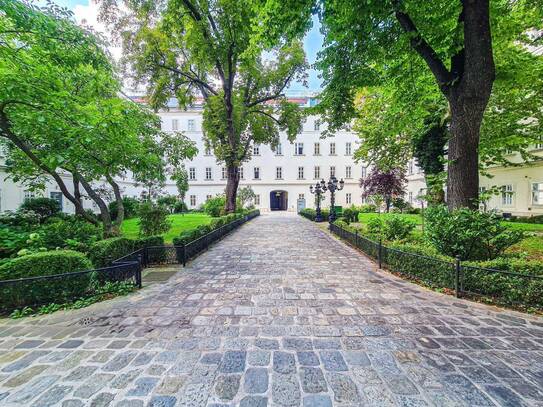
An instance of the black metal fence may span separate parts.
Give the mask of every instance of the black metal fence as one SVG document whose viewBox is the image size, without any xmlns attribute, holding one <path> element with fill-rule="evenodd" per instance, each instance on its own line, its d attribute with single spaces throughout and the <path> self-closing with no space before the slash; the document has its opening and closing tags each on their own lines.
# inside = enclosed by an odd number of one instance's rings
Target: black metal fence
<svg viewBox="0 0 543 407">
<path fill-rule="evenodd" d="M 132 282 L 137 288 L 142 288 L 142 269 L 154 265 L 179 264 L 185 266 L 187 261 L 193 258 L 236 228 L 259 215 L 259 211 L 254 211 L 241 218 L 222 226 L 199 238 L 185 245 L 169 246 L 155 246 L 145 247 L 128 254 L 116 260 L 108 267 L 97 269 L 68 273 L 0 281 L 0 313 L 4 313 L 27 306 L 34 307 L 52 303 L 62 303 L 72 301 L 86 296 L 90 296 L 109 282 Z M 100 292 L 104 293 L 103 288 Z"/>
<path fill-rule="evenodd" d="M 406 251 L 384 245 L 379 241 L 374 241 L 360 235 L 357 231 L 353 232 L 345 229 L 335 224 L 330 224 L 330 231 L 367 255 L 375 260 L 380 268 L 384 268 L 409 278 L 417 280 L 434 287 L 447 288 L 453 291 L 457 297 L 466 296 L 475 296 L 488 298 L 495 302 L 543 309 L 543 269 L 541 275 L 520 273 L 477 266 L 472 262 L 464 262 L 459 259 L 448 260 L 444 258 L 434 257 Z"/>
</svg>

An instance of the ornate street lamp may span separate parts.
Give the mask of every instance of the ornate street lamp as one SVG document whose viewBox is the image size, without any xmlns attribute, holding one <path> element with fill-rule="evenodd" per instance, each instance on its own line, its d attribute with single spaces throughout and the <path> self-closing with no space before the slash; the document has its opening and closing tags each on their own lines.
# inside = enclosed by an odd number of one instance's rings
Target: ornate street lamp
<svg viewBox="0 0 543 407">
<path fill-rule="evenodd" d="M 321 213 L 321 209 L 320 205 L 321 199 L 326 191 L 327 190 L 325 181 L 323 180 L 319 183 L 318 181 L 315 185 L 316 186 L 310 185 L 310 192 L 315 195 L 316 195 L 316 213 L 315 222 L 322 222 L 323 218 Z"/>
<path fill-rule="evenodd" d="M 330 208 L 329 223 L 333 223 L 336 219 L 335 208 L 335 192 L 343 189 L 344 183 L 343 178 L 338 182 L 337 178 L 333 175 L 328 182 L 327 187 L 328 191 L 330 191 L 330 199 L 331 201 Z M 321 184 L 325 183 L 322 179 Z"/>
</svg>

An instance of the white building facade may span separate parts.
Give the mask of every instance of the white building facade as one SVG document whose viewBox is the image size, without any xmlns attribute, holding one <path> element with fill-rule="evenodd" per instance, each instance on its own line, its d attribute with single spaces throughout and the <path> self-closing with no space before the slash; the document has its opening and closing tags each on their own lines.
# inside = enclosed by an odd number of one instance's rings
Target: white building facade
<svg viewBox="0 0 543 407">
<path fill-rule="evenodd" d="M 360 163 L 355 163 L 353 155 L 357 148 L 357 137 L 352 131 L 342 130 L 335 133 L 333 137 L 320 138 L 327 125 L 316 116 L 310 116 L 305 119 L 302 131 L 291 144 L 284 132 L 280 136 L 280 143 L 274 151 L 267 145 L 252 145 L 251 159 L 242 165 L 240 187 L 251 186 L 256 195 L 255 206 L 263 211 L 278 210 L 295 211 L 302 207 L 315 208 L 315 197 L 310 192 L 310 185 L 314 184 L 322 179 L 329 180 L 331 176 L 345 180 L 344 189 L 336 193 L 336 205 L 343 206 L 358 205 L 362 203 L 359 179 L 364 175 L 365 167 Z M 197 105 L 189 110 L 181 110 L 171 103 L 168 109 L 160 112 L 163 131 L 177 131 L 182 132 L 196 143 L 199 153 L 194 159 L 185 163 L 189 176 L 189 187 L 185 201 L 190 209 L 196 209 L 211 197 L 224 193 L 226 185 L 226 170 L 224 164 L 217 161 L 211 151 L 206 151 L 203 139 L 202 124 L 202 107 Z M 74 213 L 73 205 L 63 197 L 56 183 L 50 182 L 42 194 L 33 194 L 22 185 L 9 181 L 0 156 L 0 211 L 17 209 L 26 198 L 38 195 L 50 197 L 60 201 L 64 212 Z M 130 179 L 119 179 L 124 196 L 139 197 L 143 189 Z M 317 102 L 312 96 L 292 99 L 302 107 L 308 107 Z M 178 195 L 174 182 L 168 182 L 162 193 L 169 195 Z M 96 209 L 91 201 L 83 202 L 86 208 Z M 329 207 L 329 192 L 321 206 Z M 70 177 L 66 177 L 66 184 L 71 187 Z"/>
</svg>

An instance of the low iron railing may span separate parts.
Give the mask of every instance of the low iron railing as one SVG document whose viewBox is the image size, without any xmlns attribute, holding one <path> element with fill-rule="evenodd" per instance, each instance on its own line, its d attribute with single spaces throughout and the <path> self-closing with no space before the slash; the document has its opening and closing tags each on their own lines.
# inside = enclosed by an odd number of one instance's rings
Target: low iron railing
<svg viewBox="0 0 543 407">
<path fill-rule="evenodd" d="M 259 215 L 259 211 L 254 211 L 242 217 L 222 226 L 199 238 L 184 245 L 166 246 L 150 246 L 141 248 L 113 261 L 110 266 L 97 269 L 52 275 L 6 280 L 0 280 L 0 314 L 26 306 L 34 307 L 52 303 L 62 303 L 75 300 L 93 294 L 98 287 L 102 287 L 108 282 L 132 282 L 138 288 L 142 288 L 142 272 L 144 268 L 154 265 L 179 264 L 185 266 L 187 262 L 238 227 Z"/>
<path fill-rule="evenodd" d="M 335 224 L 329 224 L 330 231 L 376 261 L 379 268 L 385 268 L 391 271 L 435 287 L 451 289 L 457 297 L 466 296 L 476 296 L 489 298 L 495 302 L 543 309 L 543 270 L 541 275 L 527 274 L 476 266 L 471 262 L 462 261 L 458 258 L 449 260 L 404 251 L 383 245 L 381 241 L 375 241 L 360 235 L 357 231 L 353 232 L 345 229 Z"/>
</svg>

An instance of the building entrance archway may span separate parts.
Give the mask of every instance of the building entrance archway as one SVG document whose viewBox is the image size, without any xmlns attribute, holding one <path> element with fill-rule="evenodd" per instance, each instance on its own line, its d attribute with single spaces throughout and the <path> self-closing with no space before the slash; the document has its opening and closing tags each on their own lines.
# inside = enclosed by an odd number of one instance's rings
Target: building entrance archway
<svg viewBox="0 0 543 407">
<path fill-rule="evenodd" d="M 288 195 L 287 191 L 277 190 L 275 190 L 270 192 L 270 210 L 275 211 L 287 210 L 288 206 Z"/>
</svg>

